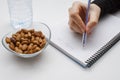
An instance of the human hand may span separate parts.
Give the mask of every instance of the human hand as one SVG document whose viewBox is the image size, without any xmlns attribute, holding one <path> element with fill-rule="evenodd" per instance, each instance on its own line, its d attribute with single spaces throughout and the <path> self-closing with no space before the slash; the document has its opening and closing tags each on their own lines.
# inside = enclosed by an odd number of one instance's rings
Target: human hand
<svg viewBox="0 0 120 80">
<path fill-rule="evenodd" d="M 69 7 L 69 25 L 72 30 L 76 32 L 81 34 L 86 31 L 88 34 L 91 33 L 92 30 L 98 22 L 101 10 L 96 4 L 91 4 L 90 6 L 89 13 L 89 17 L 88 22 L 85 26 L 85 20 L 86 14 L 87 4 L 81 3 L 83 2 L 76 1 L 76 3 L 75 1 L 70 9 Z"/>
</svg>

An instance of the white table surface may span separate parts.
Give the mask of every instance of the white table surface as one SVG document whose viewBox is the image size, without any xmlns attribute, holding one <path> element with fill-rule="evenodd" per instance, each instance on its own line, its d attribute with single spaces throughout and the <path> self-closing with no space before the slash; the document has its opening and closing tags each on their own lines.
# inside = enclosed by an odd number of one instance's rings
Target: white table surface
<svg viewBox="0 0 120 80">
<path fill-rule="evenodd" d="M 45 51 L 40 55 L 34 58 L 28 59 L 23 59 L 12 55 L 4 48 L 3 47 L 1 43 L 0 44 L 0 80 L 120 80 L 120 42 L 119 42 L 110 50 L 99 60 L 89 69 L 84 69 L 79 65 L 77 64 L 67 57 L 60 52 L 56 50 L 56 49 L 49 45 Z M 33 0 L 33 13 L 34 21 L 40 21 L 44 22 L 50 26 L 51 26 L 58 23 L 63 20 L 66 15 L 67 17 L 67 10 L 71 5 L 73 1 L 74 0 Z M 3 35 L 12 30 L 12 28 L 8 26 L 10 22 L 9 21 L 9 17 L 7 4 L 7 0 L 0 0 L 0 40 L 2 39 Z"/>
</svg>

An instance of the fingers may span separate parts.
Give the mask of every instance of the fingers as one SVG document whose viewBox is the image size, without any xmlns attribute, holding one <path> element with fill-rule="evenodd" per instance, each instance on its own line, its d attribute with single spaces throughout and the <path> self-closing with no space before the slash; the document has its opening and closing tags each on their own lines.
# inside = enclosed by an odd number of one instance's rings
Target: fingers
<svg viewBox="0 0 120 80">
<path fill-rule="evenodd" d="M 70 25 L 70 29 L 77 33 L 83 34 L 82 33 L 82 32 L 80 28 L 78 26 L 74 21 L 70 19 L 68 24 Z"/>
<path fill-rule="evenodd" d="M 75 29 L 79 28 L 80 31 L 78 32 L 83 32 L 81 33 L 85 32 L 85 25 L 83 20 L 80 15 L 81 12 L 83 11 L 84 12 L 82 8 L 82 3 L 81 6 L 78 2 L 74 2 L 76 3 L 73 3 L 73 5 L 69 10 L 69 16 L 71 20 L 70 21 L 74 22 L 76 28 L 73 29 Z M 82 15 L 82 17 L 83 17 L 83 16 Z M 71 26 L 71 25 L 70 24 L 70 26 Z"/>
<path fill-rule="evenodd" d="M 95 26 L 96 26 L 97 22 L 95 21 L 89 21 L 86 28 L 86 32 L 89 34 L 90 34 Z"/>
<path fill-rule="evenodd" d="M 72 16 L 73 21 L 77 24 L 80 29 L 81 29 L 82 33 L 85 32 L 85 25 L 83 21 L 82 20 L 79 15 L 76 15 Z"/>
<path fill-rule="evenodd" d="M 89 34 L 91 32 L 98 22 L 98 18 L 95 16 L 93 16 L 95 15 L 91 13 L 89 17 L 89 20 L 86 26 L 86 32 Z"/>
</svg>

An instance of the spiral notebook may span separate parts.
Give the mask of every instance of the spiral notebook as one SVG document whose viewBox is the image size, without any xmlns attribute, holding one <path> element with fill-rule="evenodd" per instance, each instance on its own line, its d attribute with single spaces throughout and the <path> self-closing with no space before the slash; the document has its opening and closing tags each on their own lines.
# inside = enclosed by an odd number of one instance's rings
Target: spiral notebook
<svg viewBox="0 0 120 80">
<path fill-rule="evenodd" d="M 51 45 L 66 55 L 73 60 L 78 63 L 83 67 L 86 68 L 90 67 L 102 56 L 115 44 L 120 40 L 120 19 L 114 16 L 110 15 L 108 15 L 108 16 L 101 20 L 93 31 L 91 35 L 88 36 L 87 42 L 85 47 L 83 48 L 82 46 L 81 35 L 75 33 L 69 29 L 68 21 L 67 17 L 65 20 L 64 18 L 64 21 L 57 25 L 51 26 L 52 33 L 52 37 L 50 43 Z"/>
</svg>

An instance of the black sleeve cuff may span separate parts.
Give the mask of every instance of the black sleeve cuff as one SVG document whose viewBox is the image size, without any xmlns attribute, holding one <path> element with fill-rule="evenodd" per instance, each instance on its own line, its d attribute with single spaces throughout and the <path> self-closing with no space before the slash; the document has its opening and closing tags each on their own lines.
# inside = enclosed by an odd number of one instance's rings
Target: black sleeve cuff
<svg viewBox="0 0 120 80">
<path fill-rule="evenodd" d="M 108 13 L 113 13 L 117 11 L 119 8 L 120 10 L 120 1 L 118 0 L 95 0 L 91 3 L 93 3 L 97 5 L 101 8 L 101 12 L 100 17 L 101 17 Z"/>
</svg>

